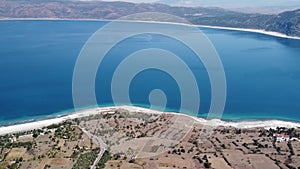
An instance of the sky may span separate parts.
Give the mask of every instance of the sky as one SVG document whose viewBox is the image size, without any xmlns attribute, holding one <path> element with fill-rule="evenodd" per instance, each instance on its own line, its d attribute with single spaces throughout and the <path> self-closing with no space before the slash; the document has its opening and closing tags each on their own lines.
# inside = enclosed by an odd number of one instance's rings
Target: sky
<svg viewBox="0 0 300 169">
<path fill-rule="evenodd" d="M 231 8 L 246 7 L 254 7 L 275 6 L 299 6 L 300 8 L 300 0 L 120 0 L 123 1 L 138 3 L 156 3 L 154 2 L 164 3 L 170 5 L 189 6 L 198 6 L 223 7 L 228 8 L 233 7 Z M 114 0 L 104 0 L 107 1 L 116 1 Z"/>
</svg>

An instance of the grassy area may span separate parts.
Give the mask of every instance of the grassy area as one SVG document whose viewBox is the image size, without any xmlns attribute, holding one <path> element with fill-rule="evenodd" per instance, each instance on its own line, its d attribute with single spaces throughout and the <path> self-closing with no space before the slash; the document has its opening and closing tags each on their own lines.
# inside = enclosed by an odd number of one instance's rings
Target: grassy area
<svg viewBox="0 0 300 169">
<path fill-rule="evenodd" d="M 91 164 L 92 165 L 100 151 L 100 148 L 95 148 L 97 149 L 94 149 L 90 152 L 83 154 L 82 153 L 73 167 L 73 169 L 85 169 L 90 168 Z"/>
<path fill-rule="evenodd" d="M 105 151 L 102 157 L 97 165 L 97 169 L 104 169 L 105 167 L 106 162 L 110 160 L 111 158 L 111 157 L 108 151 Z"/>
</svg>

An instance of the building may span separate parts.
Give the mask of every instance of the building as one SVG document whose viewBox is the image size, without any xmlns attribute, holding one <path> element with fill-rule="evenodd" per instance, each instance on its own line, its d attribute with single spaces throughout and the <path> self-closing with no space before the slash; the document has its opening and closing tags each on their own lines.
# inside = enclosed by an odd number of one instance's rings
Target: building
<svg viewBox="0 0 300 169">
<path fill-rule="evenodd" d="M 279 142 L 288 142 L 290 140 L 290 136 L 289 135 L 281 134 L 279 134 L 277 133 L 272 136 L 276 137 L 276 141 Z"/>
</svg>

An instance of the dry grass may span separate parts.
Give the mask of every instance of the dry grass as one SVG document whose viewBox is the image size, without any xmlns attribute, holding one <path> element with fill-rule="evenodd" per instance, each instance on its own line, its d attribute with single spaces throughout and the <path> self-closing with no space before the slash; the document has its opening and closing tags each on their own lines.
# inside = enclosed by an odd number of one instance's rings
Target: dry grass
<svg viewBox="0 0 300 169">
<path fill-rule="evenodd" d="M 10 160 L 12 159 L 16 159 L 22 157 L 26 152 L 26 148 L 12 148 L 8 155 L 7 155 L 6 159 Z"/>
<path fill-rule="evenodd" d="M 278 169 L 280 168 L 276 165 L 275 165 L 274 161 L 271 160 L 264 155 L 262 154 L 250 154 L 249 156 L 251 164 L 254 167 L 252 168 L 259 169 Z"/>
<path fill-rule="evenodd" d="M 195 164 L 193 160 L 190 158 L 183 159 L 182 157 L 175 155 L 169 155 L 168 157 L 162 156 L 155 158 L 156 157 L 150 159 L 154 159 L 152 160 L 147 159 L 141 161 L 146 162 L 145 168 L 150 169 L 154 168 L 153 167 L 153 163 L 151 167 L 151 162 L 157 164 L 157 167 L 160 168 L 185 168 L 190 169 L 195 168 Z"/>
<path fill-rule="evenodd" d="M 209 160 L 210 163 L 212 163 L 212 168 L 219 169 L 232 169 L 232 167 L 231 167 L 227 164 L 223 158 L 211 157 Z"/>
<path fill-rule="evenodd" d="M 54 158 L 50 160 L 49 164 L 52 166 L 52 165 L 55 166 L 62 166 L 68 163 L 69 161 L 69 159 L 63 158 Z"/>
</svg>

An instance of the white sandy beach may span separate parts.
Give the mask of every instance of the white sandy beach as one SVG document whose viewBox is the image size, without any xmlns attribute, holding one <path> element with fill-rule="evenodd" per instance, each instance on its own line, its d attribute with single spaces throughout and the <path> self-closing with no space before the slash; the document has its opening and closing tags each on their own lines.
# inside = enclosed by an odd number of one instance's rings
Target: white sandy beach
<svg viewBox="0 0 300 169">
<path fill-rule="evenodd" d="M 236 28 L 232 27 L 210 26 L 208 25 L 197 25 L 189 23 L 185 23 L 169 22 L 150 21 L 134 20 L 115 20 L 95 19 L 77 19 L 59 18 L 0 18 L 0 22 L 2 20 L 13 20 L 17 21 L 28 20 L 28 21 L 33 20 L 37 20 L 54 21 L 58 20 L 59 21 L 113 21 L 132 22 L 152 23 L 163 24 L 173 24 L 177 25 L 194 26 L 202 28 L 207 28 L 218 29 L 227 30 L 242 31 L 247 32 L 258 33 L 277 37 L 291 39 L 295 39 L 300 40 L 300 37 L 294 36 L 290 36 L 277 32 L 268 31 L 257 29 Z"/>
<path fill-rule="evenodd" d="M 300 40 L 300 37 L 294 36 L 289 36 L 281 33 L 269 31 L 262 30 L 256 29 L 237 28 L 231 27 L 212 26 L 206 25 L 198 25 L 190 23 L 186 23 L 168 22 L 151 21 L 147 21 L 131 20 L 121 20 L 119 21 L 130 22 L 140 22 L 149 23 L 166 24 L 173 24 L 178 25 L 193 26 L 203 28 L 219 29 L 226 30 L 242 31 L 247 32 L 258 33 L 262 34 L 267 35 L 284 38 L 291 39 L 295 39 Z"/>
<path fill-rule="evenodd" d="M 53 124 L 57 124 L 62 122 L 66 120 L 73 119 L 77 118 L 84 117 L 96 114 L 100 112 L 109 111 L 113 109 L 115 109 L 115 107 L 103 107 L 105 108 L 100 108 L 88 109 L 81 111 L 75 112 L 65 116 L 61 117 L 43 120 L 31 122 L 20 124 L 13 125 L 9 126 L 0 127 L 0 135 L 6 135 L 4 134 L 15 133 L 25 131 L 27 131 L 35 129 L 39 129 Z"/>
<path fill-rule="evenodd" d="M 281 33 L 269 31 L 262 30 L 256 29 L 237 28 L 229 27 L 212 26 L 200 25 L 196 25 L 203 28 L 210 28 L 217 29 L 230 30 L 241 31 L 257 33 L 273 36 L 278 37 L 291 39 L 295 39 L 300 40 L 300 37 L 294 36 L 289 36 Z"/>
<path fill-rule="evenodd" d="M 97 114 L 103 112 L 113 112 L 117 109 L 124 109 L 132 112 L 145 113 L 156 114 L 160 114 L 165 113 L 178 115 L 180 113 L 170 112 L 164 112 L 133 106 L 118 106 L 114 107 L 105 107 L 89 109 L 84 110 L 72 113 L 63 117 L 60 117 L 51 119 L 43 120 L 8 126 L 0 127 L 0 135 L 3 135 L 12 133 L 16 133 L 24 131 L 27 131 L 35 129 L 39 129 L 48 126 L 52 124 L 57 124 L 62 122 L 66 120 L 89 116 Z M 293 128 L 300 127 L 300 123 L 284 121 L 276 120 L 272 120 L 260 121 L 262 120 L 254 121 L 227 122 L 219 120 L 220 119 L 207 120 L 184 114 L 179 115 L 187 116 L 194 119 L 196 123 L 199 123 L 205 125 L 214 127 L 221 126 L 230 126 L 238 128 L 252 128 L 261 127 L 269 129 L 270 128 L 282 127 Z"/>
</svg>

